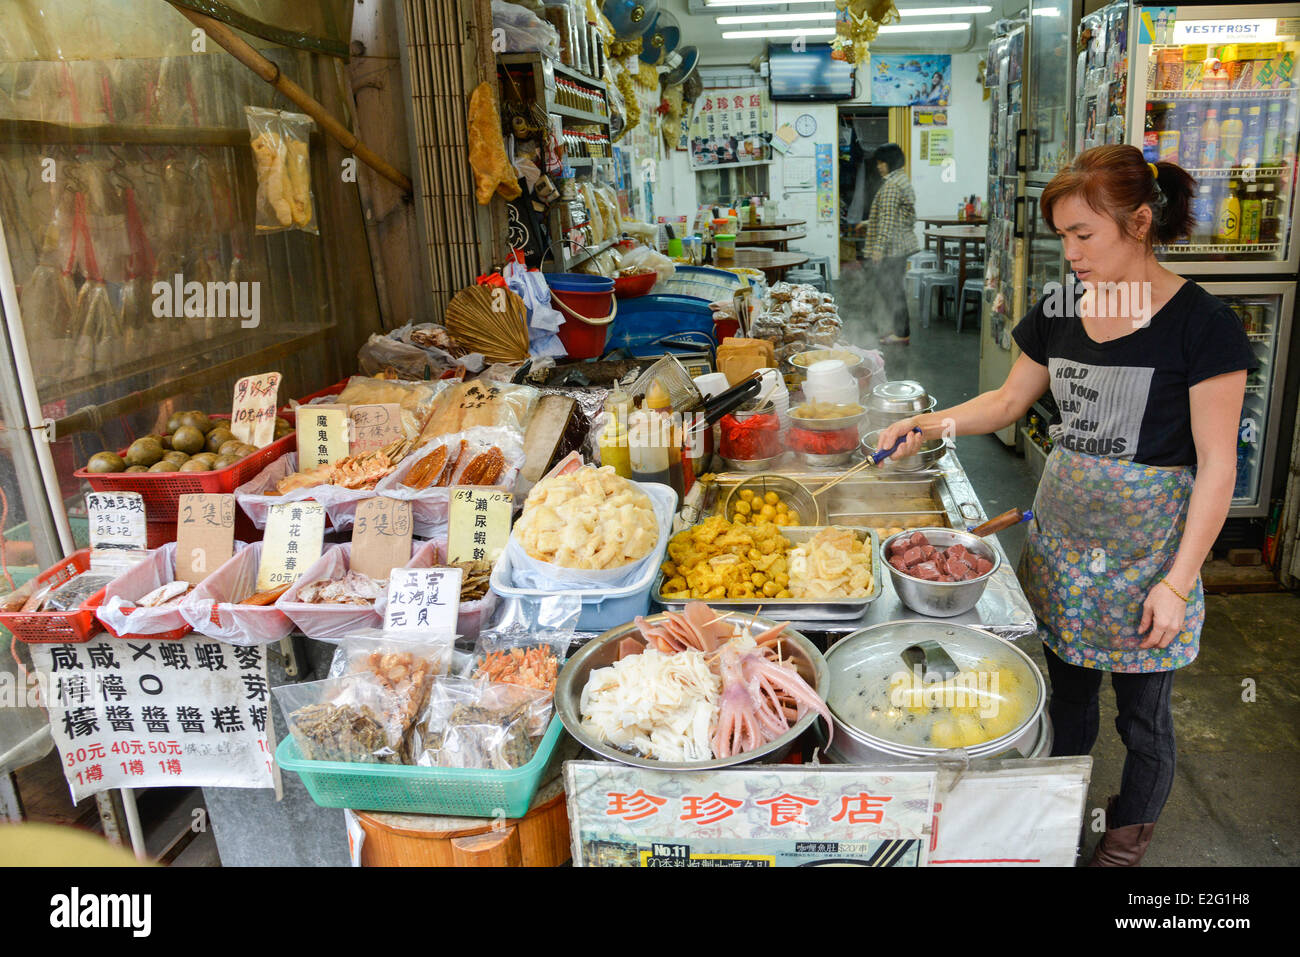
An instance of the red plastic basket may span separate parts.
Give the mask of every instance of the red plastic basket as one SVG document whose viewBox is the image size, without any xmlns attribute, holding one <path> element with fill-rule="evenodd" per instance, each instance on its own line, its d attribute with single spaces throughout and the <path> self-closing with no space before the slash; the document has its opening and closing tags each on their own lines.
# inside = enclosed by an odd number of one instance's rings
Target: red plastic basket
<svg viewBox="0 0 1300 957">
<path fill-rule="evenodd" d="M 64 611 L 26 612 L 0 613 L 0 624 L 9 629 L 18 639 L 27 643 L 83 643 L 104 628 L 95 615 L 95 610 L 104 599 L 106 589 L 102 588 L 87 599 L 79 609 Z M 89 568 L 90 549 L 86 548 L 75 552 L 35 578 L 34 590 L 49 582 L 60 583 Z"/>
<path fill-rule="evenodd" d="M 92 473 L 83 468 L 74 473 L 76 478 L 87 481 L 95 491 L 135 491 L 142 495 L 149 526 L 170 523 L 172 538 L 167 540 L 174 540 L 179 496 L 183 494 L 214 493 L 233 493 L 237 487 L 249 481 L 268 465 L 285 453 L 296 451 L 296 433 L 291 433 L 224 469 L 207 472 L 138 473 Z M 150 547 L 156 547 L 151 536 Z M 228 416 L 212 416 L 224 419 Z M 124 448 L 119 454 L 126 455 Z"/>
</svg>

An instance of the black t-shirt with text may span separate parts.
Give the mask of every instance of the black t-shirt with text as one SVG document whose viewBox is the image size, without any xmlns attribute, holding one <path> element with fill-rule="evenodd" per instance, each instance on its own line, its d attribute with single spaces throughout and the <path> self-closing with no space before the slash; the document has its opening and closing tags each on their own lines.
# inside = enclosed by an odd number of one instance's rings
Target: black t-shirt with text
<svg viewBox="0 0 1300 957">
<path fill-rule="evenodd" d="M 1239 318 L 1227 305 L 1188 280 L 1142 329 L 1101 344 L 1089 338 L 1076 309 L 1056 318 L 1044 313 L 1048 297 L 1036 304 L 1012 332 L 1016 342 L 1026 356 L 1048 368 L 1052 393 L 1063 420 L 1051 430 L 1055 442 L 1074 452 L 1156 466 L 1184 466 L 1196 464 L 1188 390 L 1195 384 L 1221 374 L 1259 367 Z"/>
</svg>

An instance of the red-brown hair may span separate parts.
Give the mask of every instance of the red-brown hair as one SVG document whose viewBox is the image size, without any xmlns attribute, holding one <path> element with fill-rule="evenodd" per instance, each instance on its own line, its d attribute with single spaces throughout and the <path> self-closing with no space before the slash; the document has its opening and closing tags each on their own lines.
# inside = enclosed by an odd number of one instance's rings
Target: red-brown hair
<svg viewBox="0 0 1300 957">
<path fill-rule="evenodd" d="M 1126 235 L 1133 236 L 1131 225 L 1132 216 L 1142 205 L 1150 205 L 1153 214 L 1152 225 L 1146 237 L 1147 244 L 1168 243 L 1189 233 L 1194 223 L 1190 208 L 1196 185 L 1192 176 L 1175 163 L 1157 162 L 1155 176 L 1139 149 L 1131 145 L 1116 144 L 1092 148 L 1080 153 L 1071 164 L 1060 171 L 1042 191 L 1040 207 L 1044 221 L 1055 231 L 1052 209 L 1056 202 L 1067 196 L 1079 194 L 1093 211 L 1110 217 Z"/>
</svg>

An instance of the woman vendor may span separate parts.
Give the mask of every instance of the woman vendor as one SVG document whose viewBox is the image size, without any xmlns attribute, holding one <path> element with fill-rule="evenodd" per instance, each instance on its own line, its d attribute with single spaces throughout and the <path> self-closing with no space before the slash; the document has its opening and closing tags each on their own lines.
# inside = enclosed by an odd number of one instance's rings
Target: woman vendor
<svg viewBox="0 0 1300 957">
<path fill-rule="evenodd" d="M 1040 197 L 1043 220 L 1060 235 L 1076 282 L 1047 292 L 1013 331 L 1022 353 L 1002 386 L 955 407 L 894 424 L 879 440 L 882 448 L 919 425 L 894 456 L 915 455 L 925 438 L 993 432 L 1019 420 L 1049 387 L 1063 418 L 1034 502 L 1034 519 L 1019 569 L 1045 648 L 1052 691 L 1049 712 L 1055 732 L 1053 755 L 1088 755 L 1098 734 L 1101 673 L 1110 671 L 1118 713 L 1115 725 L 1127 750 L 1119 795 L 1109 801 L 1105 832 L 1090 863 L 1107 867 L 1138 864 L 1174 782 L 1175 744 L 1170 702 L 1174 672 L 1195 659 L 1206 607 L 1198 572 L 1227 516 L 1234 488 L 1238 431 L 1247 375 L 1257 364 L 1239 320 L 1225 304 L 1158 263 L 1152 247 L 1189 234 L 1195 181 L 1173 163 L 1148 164 L 1133 145 L 1112 145 L 1086 150 L 1052 180 Z"/>
</svg>

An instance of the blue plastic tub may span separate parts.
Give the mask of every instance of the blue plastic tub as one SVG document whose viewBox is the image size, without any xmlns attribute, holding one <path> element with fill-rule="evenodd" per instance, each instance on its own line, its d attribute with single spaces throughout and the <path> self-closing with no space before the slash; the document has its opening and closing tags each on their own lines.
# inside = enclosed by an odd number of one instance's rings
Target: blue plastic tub
<svg viewBox="0 0 1300 957">
<path fill-rule="evenodd" d="M 705 300 L 687 296 L 653 294 L 621 301 L 617 318 L 613 321 L 605 352 L 621 349 L 638 358 L 667 353 L 695 353 L 715 348 L 713 313 Z M 661 341 L 668 337 L 698 341 L 699 347 L 694 349 L 670 344 L 662 345 Z"/>
<path fill-rule="evenodd" d="M 652 291 L 656 294 L 683 296 L 700 299 L 706 303 L 723 300 L 730 300 L 734 291 L 743 285 L 743 280 L 735 273 L 725 270 L 708 267 L 678 266 L 672 276 L 657 283 Z"/>
</svg>

